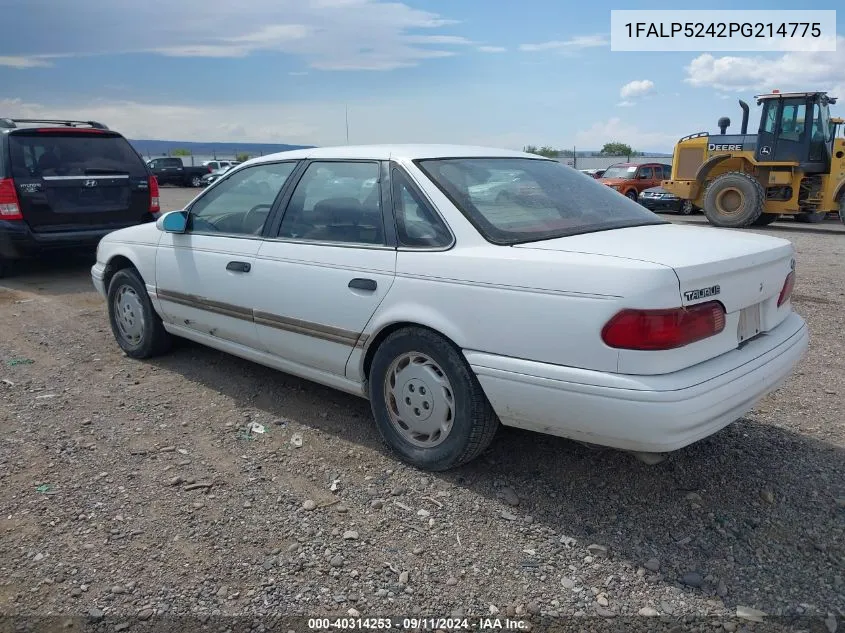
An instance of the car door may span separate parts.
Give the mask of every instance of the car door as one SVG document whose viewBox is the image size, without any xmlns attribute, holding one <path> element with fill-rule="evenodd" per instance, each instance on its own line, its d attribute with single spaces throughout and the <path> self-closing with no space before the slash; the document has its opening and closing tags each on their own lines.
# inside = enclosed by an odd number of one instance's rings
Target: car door
<svg viewBox="0 0 845 633">
<path fill-rule="evenodd" d="M 216 337 L 252 348 L 259 347 L 253 320 L 253 299 L 263 291 L 255 283 L 255 259 L 270 212 L 285 184 L 297 165 L 295 160 L 258 164 L 229 175 L 223 181 L 200 196 L 189 208 L 187 231 L 182 234 L 165 233 L 158 246 L 156 261 L 156 287 L 161 310 L 166 320 L 204 335 Z"/>
<path fill-rule="evenodd" d="M 654 170 L 652 166 L 641 166 L 638 170 L 635 186 L 638 193 L 650 187 L 656 186 L 655 179 Z"/>
<path fill-rule="evenodd" d="M 263 289 L 254 300 L 257 333 L 264 350 L 299 367 L 343 377 L 347 361 L 367 323 L 393 284 L 396 258 L 392 224 L 387 222 L 382 172 L 386 168 L 378 161 L 321 161 L 309 162 L 297 184 L 293 187 L 274 238 L 268 238 L 261 244 L 255 269 L 255 284 Z"/>
</svg>

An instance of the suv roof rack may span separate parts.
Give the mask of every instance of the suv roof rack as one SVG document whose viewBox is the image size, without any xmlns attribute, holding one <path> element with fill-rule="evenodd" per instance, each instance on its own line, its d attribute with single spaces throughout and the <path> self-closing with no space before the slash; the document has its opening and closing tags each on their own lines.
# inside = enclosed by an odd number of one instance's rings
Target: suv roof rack
<svg viewBox="0 0 845 633">
<path fill-rule="evenodd" d="M 43 123 L 55 125 L 59 125 L 69 127 L 89 127 L 95 129 L 106 130 L 110 129 L 103 124 L 95 121 L 61 120 L 45 119 L 24 119 L 0 118 L 0 127 L 10 129 L 18 127 L 17 123 L 32 124 L 38 124 Z"/>
</svg>

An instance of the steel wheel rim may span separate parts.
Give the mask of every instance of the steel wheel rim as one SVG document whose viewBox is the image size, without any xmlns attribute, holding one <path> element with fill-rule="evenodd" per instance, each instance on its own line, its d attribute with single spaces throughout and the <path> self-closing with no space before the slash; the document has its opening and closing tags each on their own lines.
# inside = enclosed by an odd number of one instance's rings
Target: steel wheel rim
<svg viewBox="0 0 845 633">
<path fill-rule="evenodd" d="M 133 287 L 124 285 L 117 290 L 114 300 L 114 308 L 115 322 L 122 337 L 132 345 L 138 345 L 142 339 L 145 327 L 143 304 L 140 297 Z"/>
<path fill-rule="evenodd" d="M 724 215 L 736 215 L 742 211 L 744 204 L 744 197 L 742 193 L 738 188 L 730 187 L 719 192 L 716 198 L 716 205 L 720 213 Z"/>
<path fill-rule="evenodd" d="M 384 392 L 386 407 L 391 424 L 404 440 L 419 448 L 432 448 L 438 446 L 448 438 L 453 427 L 455 412 L 455 399 L 451 383 L 445 373 L 432 358 L 425 354 L 413 351 L 397 356 L 389 367 L 384 380 Z"/>
</svg>

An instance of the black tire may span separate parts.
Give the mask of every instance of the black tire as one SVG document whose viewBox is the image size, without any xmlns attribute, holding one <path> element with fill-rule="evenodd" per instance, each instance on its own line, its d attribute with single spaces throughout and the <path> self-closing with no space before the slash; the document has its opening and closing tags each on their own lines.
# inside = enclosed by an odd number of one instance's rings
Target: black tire
<svg viewBox="0 0 845 633">
<path fill-rule="evenodd" d="M 164 328 L 161 320 L 153 307 L 140 274 L 133 268 L 124 268 L 115 273 L 108 286 L 107 297 L 109 320 L 113 334 L 118 344 L 128 356 L 138 359 L 148 358 L 162 354 L 169 350 L 172 344 L 172 337 Z M 125 293 L 134 295 L 140 315 L 134 313 L 133 323 L 140 316 L 143 324 L 139 340 L 133 341 L 124 332 L 118 322 L 116 301 L 119 293 L 125 289 Z"/>
<path fill-rule="evenodd" d="M 474 459 L 489 446 L 499 426 L 499 422 L 477 378 L 457 348 L 438 334 L 424 328 L 407 327 L 390 334 L 379 346 L 374 355 L 369 378 L 369 397 L 377 427 L 384 441 L 399 458 L 423 470 L 442 471 L 457 467 Z M 391 418 L 386 390 L 386 379 L 394 361 L 410 353 L 417 353 L 429 357 L 445 376 L 450 384 L 453 401 L 452 427 L 447 436 L 437 446 L 425 447 L 417 446 L 399 431 Z"/>
<path fill-rule="evenodd" d="M 717 177 L 708 185 L 704 197 L 704 212 L 709 222 L 715 226 L 730 228 L 740 228 L 752 225 L 762 215 L 765 198 L 765 191 L 762 185 L 753 177 L 743 172 L 728 172 Z"/>
<path fill-rule="evenodd" d="M 638 195 L 636 191 L 635 190 L 631 190 L 627 192 L 624 195 L 633 201 L 636 202 L 638 201 Z"/>
<path fill-rule="evenodd" d="M 762 213 L 756 220 L 751 223 L 752 226 L 766 226 L 771 224 L 780 218 L 780 214 L 766 213 Z"/>
<path fill-rule="evenodd" d="M 683 200 L 678 209 L 678 214 L 687 216 L 691 215 L 695 213 L 695 208 L 690 200 Z"/>
<path fill-rule="evenodd" d="M 814 213 L 803 213 L 795 214 L 794 218 L 796 222 L 805 223 L 809 223 L 814 224 L 823 222 L 826 218 L 827 215 L 826 212 L 818 212 Z"/>
<path fill-rule="evenodd" d="M 189 186 L 193 187 L 194 188 L 198 188 L 202 186 L 202 179 L 200 176 L 196 175 L 192 176 L 189 182 Z"/>
<path fill-rule="evenodd" d="M 839 210 L 838 215 L 841 222 L 845 225 L 845 195 L 842 195 L 839 200 Z"/>
</svg>

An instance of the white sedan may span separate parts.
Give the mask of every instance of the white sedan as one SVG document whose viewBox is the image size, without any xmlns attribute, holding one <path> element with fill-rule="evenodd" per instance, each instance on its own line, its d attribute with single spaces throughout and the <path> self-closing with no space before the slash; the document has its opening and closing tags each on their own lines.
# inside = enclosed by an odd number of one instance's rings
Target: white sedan
<svg viewBox="0 0 845 633">
<path fill-rule="evenodd" d="M 116 343 L 132 358 L 145 358 L 166 352 L 173 336 L 190 339 L 261 364 L 369 399 L 379 432 L 399 457 L 423 469 L 442 470 L 470 461 L 486 448 L 501 424 L 645 454 L 674 451 L 710 435 L 742 416 L 789 377 L 808 347 L 808 327 L 789 302 L 795 278 L 794 251 L 789 241 L 751 233 L 674 225 L 559 162 L 520 152 L 471 147 L 422 145 L 324 148 L 291 151 L 250 160 L 227 173 L 183 209 L 162 215 L 156 223 L 116 230 L 100 241 L 92 283 L 105 298 Z M 472 194 L 513 175 L 527 186 L 504 199 Z"/>
</svg>

